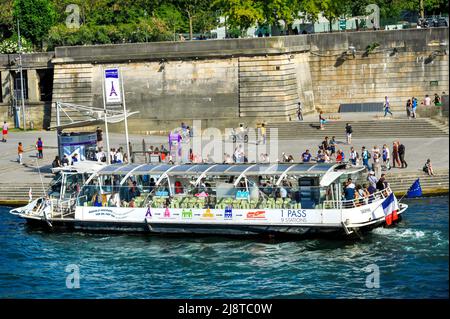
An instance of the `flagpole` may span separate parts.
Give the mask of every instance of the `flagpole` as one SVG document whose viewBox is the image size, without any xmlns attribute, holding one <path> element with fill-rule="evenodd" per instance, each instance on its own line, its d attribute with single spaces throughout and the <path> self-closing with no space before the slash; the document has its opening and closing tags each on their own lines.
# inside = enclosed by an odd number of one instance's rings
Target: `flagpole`
<svg viewBox="0 0 450 319">
<path fill-rule="evenodd" d="M 104 114 L 105 130 L 106 134 L 106 138 L 107 156 L 107 163 L 110 164 L 111 164 L 110 150 L 109 143 L 109 135 L 107 119 L 106 99 L 105 88 L 105 71 L 102 67 L 102 77 L 103 75 L 102 84 L 103 98 Z"/>
<path fill-rule="evenodd" d="M 124 116 L 125 128 L 126 142 L 127 158 L 129 163 L 131 161 L 131 157 L 129 143 L 128 123 L 127 122 L 127 112 L 126 107 L 125 94 L 123 81 L 122 70 L 120 70 L 120 76 L 121 88 L 122 100 Z"/>
</svg>

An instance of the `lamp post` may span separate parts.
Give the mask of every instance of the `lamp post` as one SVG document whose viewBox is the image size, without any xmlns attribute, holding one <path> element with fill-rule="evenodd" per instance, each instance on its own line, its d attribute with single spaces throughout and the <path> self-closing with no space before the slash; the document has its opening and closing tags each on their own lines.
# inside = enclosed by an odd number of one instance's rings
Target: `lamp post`
<svg viewBox="0 0 450 319">
<path fill-rule="evenodd" d="M 22 108 L 23 128 L 25 132 L 26 130 L 26 117 L 25 112 L 24 93 L 23 70 L 22 63 L 22 57 L 21 52 L 22 54 L 22 49 L 20 33 L 20 29 L 19 20 L 17 20 L 18 36 L 18 40 L 19 58 L 19 62 L 18 66 L 20 75 L 21 91 L 21 100 Z"/>
</svg>

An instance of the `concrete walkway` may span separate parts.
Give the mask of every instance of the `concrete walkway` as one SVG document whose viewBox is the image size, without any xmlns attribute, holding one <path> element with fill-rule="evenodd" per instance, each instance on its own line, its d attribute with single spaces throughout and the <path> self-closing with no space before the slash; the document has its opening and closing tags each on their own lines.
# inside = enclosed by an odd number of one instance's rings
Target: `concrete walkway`
<svg viewBox="0 0 450 319">
<path fill-rule="evenodd" d="M 38 173 L 38 165 L 45 180 L 51 178 L 50 170 L 51 164 L 57 153 L 57 145 L 56 132 L 50 131 L 35 131 L 31 132 L 14 132 L 9 135 L 8 142 L 0 144 L 0 183 L 32 183 L 41 182 Z M 427 158 L 431 159 L 435 170 L 441 170 L 448 169 L 449 163 L 449 138 L 423 138 L 418 137 L 401 139 L 406 148 L 406 160 L 409 168 L 403 169 L 392 169 L 390 173 L 403 172 L 420 172 Z M 271 162 L 281 158 L 282 152 L 294 156 L 295 161 L 300 161 L 301 154 L 307 149 L 315 156 L 322 139 L 313 140 L 285 140 L 277 142 L 278 154 L 271 154 L 269 145 L 265 146 L 261 145 L 256 148 L 257 155 L 263 152 L 269 153 Z M 130 135 L 134 150 L 141 151 L 143 138 L 147 145 L 153 145 L 157 146 L 164 144 L 167 148 L 167 136 L 148 136 Z M 375 144 L 381 148 L 384 143 L 392 149 L 392 142 L 397 139 L 393 138 L 388 140 L 378 139 L 353 139 L 353 145 L 360 154 L 362 145 L 371 150 Z M 125 146 L 124 134 L 110 134 L 110 146 L 116 148 L 120 145 Z M 44 143 L 44 159 L 37 161 L 36 156 L 35 144 L 38 137 L 41 137 Z M 23 143 L 25 151 L 24 156 L 24 165 L 18 165 L 17 160 L 17 146 L 19 141 Z M 350 145 L 346 145 L 344 141 L 338 140 L 337 148 L 343 150 L 348 160 Z M 230 142 L 227 147 L 233 147 Z"/>
</svg>

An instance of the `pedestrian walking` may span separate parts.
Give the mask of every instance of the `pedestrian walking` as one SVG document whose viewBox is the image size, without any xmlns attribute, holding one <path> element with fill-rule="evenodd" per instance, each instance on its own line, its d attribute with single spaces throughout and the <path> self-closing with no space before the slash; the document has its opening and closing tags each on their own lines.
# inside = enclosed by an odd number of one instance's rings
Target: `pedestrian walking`
<svg viewBox="0 0 450 319">
<path fill-rule="evenodd" d="M 399 142 L 397 140 L 398 146 L 398 152 L 400 159 L 401 164 L 401 168 L 407 168 L 407 162 L 405 160 L 405 146 Z"/>
<path fill-rule="evenodd" d="M 297 116 L 299 121 L 303 121 L 302 108 L 300 100 L 298 103 L 297 114 Z"/>
<path fill-rule="evenodd" d="M 2 142 L 7 142 L 8 129 L 8 125 L 6 121 L 5 120 L 2 128 Z"/>
<path fill-rule="evenodd" d="M 351 125 L 348 123 L 347 122 L 345 129 L 346 130 L 347 144 L 351 144 L 352 134 L 353 131 Z"/>
<path fill-rule="evenodd" d="M 422 103 L 422 104 L 426 106 L 430 106 L 431 104 L 431 99 L 428 94 L 426 94 L 424 99 Z"/>
<path fill-rule="evenodd" d="M 387 145 L 385 144 L 384 143 L 382 150 L 382 155 L 383 163 L 384 165 L 386 170 L 390 170 L 390 151 Z"/>
<path fill-rule="evenodd" d="M 23 161 L 23 146 L 21 142 L 19 142 L 18 145 L 18 162 L 21 166 L 23 164 L 22 159 Z"/>
<path fill-rule="evenodd" d="M 39 137 L 36 143 L 36 147 L 38 154 L 37 152 L 37 157 L 38 159 L 42 159 L 43 157 L 43 142 L 41 138 L 42 137 Z"/>
<path fill-rule="evenodd" d="M 413 96 L 411 101 L 412 105 L 411 112 L 411 117 L 416 118 L 416 111 L 418 102 L 416 98 L 414 97 Z"/>
<path fill-rule="evenodd" d="M 440 96 L 436 93 L 435 92 L 434 99 L 434 105 L 437 106 L 441 106 L 441 100 Z"/>
<path fill-rule="evenodd" d="M 393 158 L 393 168 L 395 168 L 397 163 L 398 168 L 399 167 L 401 166 L 401 162 L 399 157 L 398 148 L 398 143 L 394 141 L 393 144 L 392 156 Z"/>
<path fill-rule="evenodd" d="M 385 118 L 388 113 L 392 116 L 390 117 L 393 117 L 393 115 L 391 111 L 390 110 L 390 104 L 389 100 L 387 96 L 385 96 L 384 109 L 384 116 Z"/>
</svg>

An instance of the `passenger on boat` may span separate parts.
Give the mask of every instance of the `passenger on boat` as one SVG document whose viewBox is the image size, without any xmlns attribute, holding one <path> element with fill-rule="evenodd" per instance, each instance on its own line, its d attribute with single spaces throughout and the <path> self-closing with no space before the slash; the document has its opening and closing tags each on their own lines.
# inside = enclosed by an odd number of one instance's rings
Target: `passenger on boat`
<svg viewBox="0 0 450 319">
<path fill-rule="evenodd" d="M 114 190 L 110 197 L 108 202 L 108 206 L 111 207 L 120 207 L 120 198 L 119 194 L 115 191 Z"/>
<path fill-rule="evenodd" d="M 183 187 L 180 181 L 175 181 L 175 194 L 180 194 L 184 193 Z"/>
<path fill-rule="evenodd" d="M 368 198 L 369 194 L 362 186 L 358 184 L 356 187 L 355 198 L 355 199 L 359 199 L 358 202 L 358 206 L 364 205 L 368 203 Z"/>
<path fill-rule="evenodd" d="M 347 182 L 343 185 L 345 185 L 344 192 L 346 202 L 347 202 L 345 206 L 348 208 L 352 207 L 352 201 L 354 200 L 355 196 L 355 184 L 353 183 L 351 178 L 348 178 Z"/>
<path fill-rule="evenodd" d="M 93 196 L 92 197 L 91 201 L 92 205 L 93 206 L 97 207 L 101 207 L 102 205 L 102 201 L 101 196 L 97 193 L 99 192 L 95 191 Z"/>
<path fill-rule="evenodd" d="M 386 182 L 385 174 L 381 174 L 381 176 L 377 183 L 376 182 L 376 186 L 377 190 L 383 190 L 389 186 L 387 185 L 389 185 L 387 181 Z"/>
<path fill-rule="evenodd" d="M 286 181 L 283 181 L 283 183 L 279 190 L 280 196 L 281 198 L 285 199 L 287 197 L 288 193 L 286 187 L 287 189 L 287 186 Z"/>
<path fill-rule="evenodd" d="M 152 192 L 156 185 L 154 178 L 150 178 L 149 185 L 149 192 Z"/>
<path fill-rule="evenodd" d="M 67 166 L 70 165 L 69 159 L 68 159 L 67 155 L 64 155 L 61 163 L 62 163 L 63 166 Z"/>
<path fill-rule="evenodd" d="M 133 181 L 131 186 L 129 190 L 130 201 L 134 198 L 140 196 L 140 191 L 137 185 L 136 181 Z"/>
</svg>

